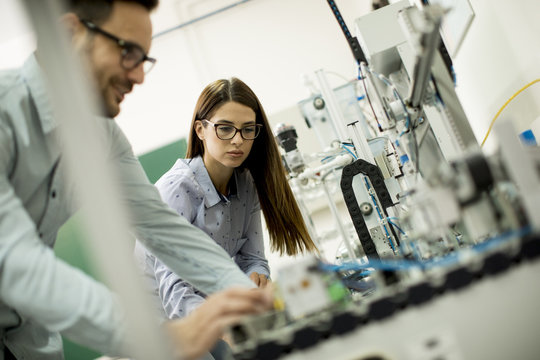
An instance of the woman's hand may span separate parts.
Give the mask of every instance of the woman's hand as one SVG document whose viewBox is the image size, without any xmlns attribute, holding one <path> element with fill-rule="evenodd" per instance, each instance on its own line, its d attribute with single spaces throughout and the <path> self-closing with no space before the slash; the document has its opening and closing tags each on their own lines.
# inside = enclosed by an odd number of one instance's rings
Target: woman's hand
<svg viewBox="0 0 540 360">
<path fill-rule="evenodd" d="M 250 278 L 258 287 L 263 288 L 270 282 L 271 282 L 267 277 L 266 275 L 257 273 L 258 272 L 252 272 L 249 276 Z"/>
</svg>

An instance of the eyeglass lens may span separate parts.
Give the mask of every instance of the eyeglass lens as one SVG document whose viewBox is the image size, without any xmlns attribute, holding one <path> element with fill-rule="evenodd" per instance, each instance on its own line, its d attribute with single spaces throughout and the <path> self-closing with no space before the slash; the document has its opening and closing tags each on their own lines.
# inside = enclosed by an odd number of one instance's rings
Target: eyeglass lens
<svg viewBox="0 0 540 360">
<path fill-rule="evenodd" d="M 260 127 L 253 125 L 246 126 L 241 129 L 236 129 L 235 127 L 228 125 L 216 124 L 215 126 L 217 135 L 220 139 L 227 140 L 232 139 L 236 135 L 237 131 L 241 131 L 241 135 L 244 139 L 249 140 L 255 139 L 259 135 Z"/>
<path fill-rule="evenodd" d="M 156 62 L 149 60 L 151 59 L 146 59 L 146 54 L 139 47 L 135 46 L 131 46 L 127 45 L 124 49 L 122 53 L 122 66 L 126 69 L 130 70 L 135 68 L 143 61 L 143 68 L 145 73 L 147 73 L 151 70 L 155 63 Z"/>
</svg>

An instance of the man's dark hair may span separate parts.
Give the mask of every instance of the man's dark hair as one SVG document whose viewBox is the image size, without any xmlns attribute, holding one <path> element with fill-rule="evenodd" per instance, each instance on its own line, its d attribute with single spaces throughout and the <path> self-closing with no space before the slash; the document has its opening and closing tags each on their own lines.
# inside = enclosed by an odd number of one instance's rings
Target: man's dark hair
<svg viewBox="0 0 540 360">
<path fill-rule="evenodd" d="M 91 21 L 97 24 L 102 24 L 108 19 L 111 13 L 114 2 L 119 1 L 139 4 L 145 7 L 149 12 L 157 7 L 159 0 L 66 0 L 66 7 L 67 11 L 75 13 L 79 18 Z"/>
</svg>

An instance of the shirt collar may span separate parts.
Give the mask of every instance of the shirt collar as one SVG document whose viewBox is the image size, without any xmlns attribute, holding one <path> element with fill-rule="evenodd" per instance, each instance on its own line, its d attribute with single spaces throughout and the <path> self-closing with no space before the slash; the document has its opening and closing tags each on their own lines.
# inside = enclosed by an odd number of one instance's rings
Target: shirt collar
<svg viewBox="0 0 540 360">
<path fill-rule="evenodd" d="M 218 192 L 213 183 L 204 164 L 203 160 L 201 156 L 196 157 L 188 160 L 188 164 L 194 174 L 196 181 L 198 182 L 205 194 L 205 206 L 208 208 L 216 205 L 221 201 L 228 202 L 229 200 L 224 196 Z M 240 197 L 237 190 L 238 177 L 237 171 L 235 168 L 229 184 L 230 192 L 229 197 L 234 196 Z"/>
<path fill-rule="evenodd" d="M 39 117 L 44 133 L 48 133 L 56 128 L 57 124 L 53 115 L 52 108 L 45 83 L 43 74 L 35 56 L 36 55 L 31 55 L 25 62 L 22 68 L 22 76 L 29 89 L 32 98 L 36 106 Z"/>
</svg>

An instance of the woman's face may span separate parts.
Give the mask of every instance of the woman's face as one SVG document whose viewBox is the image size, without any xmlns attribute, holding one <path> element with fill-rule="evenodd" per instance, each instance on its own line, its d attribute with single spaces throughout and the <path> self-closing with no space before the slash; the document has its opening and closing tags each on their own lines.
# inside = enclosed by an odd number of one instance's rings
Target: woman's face
<svg viewBox="0 0 540 360">
<path fill-rule="evenodd" d="M 256 123 L 256 114 L 251 108 L 236 102 L 232 101 L 224 104 L 217 110 L 211 118 L 204 120 L 196 121 L 195 128 L 198 137 L 203 141 L 204 147 L 204 161 L 207 167 L 218 168 L 222 167 L 233 169 L 241 165 L 248 156 L 251 150 L 254 140 L 247 140 L 242 137 L 240 131 L 236 131 L 233 138 L 226 140 L 221 139 L 217 136 L 219 132 L 221 138 L 226 138 L 237 129 L 244 129 L 244 137 L 249 137 L 252 133 L 253 127 Z"/>
</svg>

